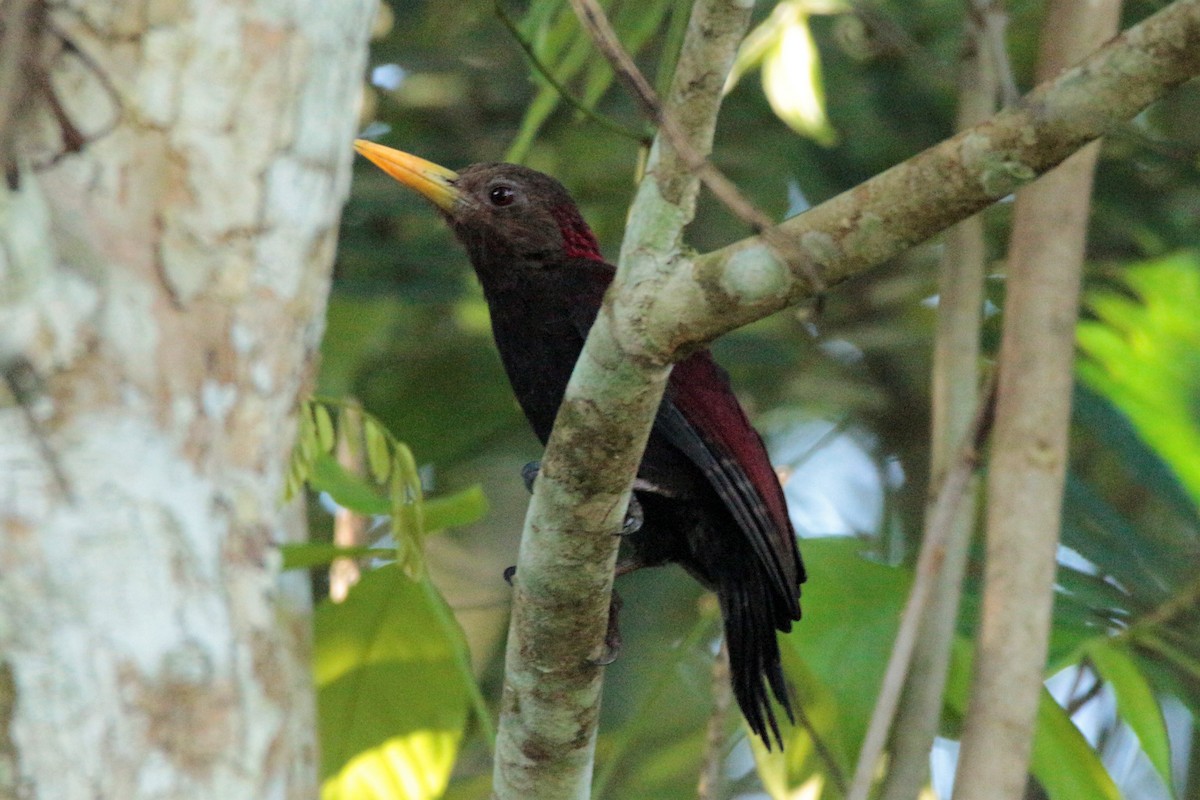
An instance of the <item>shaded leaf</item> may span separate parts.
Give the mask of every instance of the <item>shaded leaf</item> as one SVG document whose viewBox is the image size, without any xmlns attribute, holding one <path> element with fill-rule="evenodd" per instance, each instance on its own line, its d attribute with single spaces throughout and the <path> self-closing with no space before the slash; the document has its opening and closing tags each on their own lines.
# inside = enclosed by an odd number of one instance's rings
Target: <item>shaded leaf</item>
<svg viewBox="0 0 1200 800">
<path fill-rule="evenodd" d="M 364 546 L 345 547 L 323 542 L 286 543 L 280 547 L 283 558 L 283 570 L 325 566 L 340 558 L 378 558 L 395 559 L 395 549 Z"/>
<path fill-rule="evenodd" d="M 1112 688 L 1116 696 L 1118 714 L 1136 734 L 1144 752 L 1169 789 L 1173 786 L 1169 740 L 1161 707 L 1149 683 L 1122 643 L 1109 639 L 1098 641 L 1087 649 L 1087 655 L 1096 671 Z"/>
<path fill-rule="evenodd" d="M 850 775 L 869 721 L 911 579 L 909 572 L 867 560 L 860 553 L 863 545 L 852 538 L 804 539 L 803 550 L 810 579 L 803 591 L 804 618 L 790 634 L 779 637 L 785 669 L 830 756 L 836 760 L 844 774 Z M 788 786 L 794 787 L 825 767 L 815 757 L 799 768 L 789 763 Z M 785 729 L 785 748 L 812 748 L 802 727 Z"/>
</svg>

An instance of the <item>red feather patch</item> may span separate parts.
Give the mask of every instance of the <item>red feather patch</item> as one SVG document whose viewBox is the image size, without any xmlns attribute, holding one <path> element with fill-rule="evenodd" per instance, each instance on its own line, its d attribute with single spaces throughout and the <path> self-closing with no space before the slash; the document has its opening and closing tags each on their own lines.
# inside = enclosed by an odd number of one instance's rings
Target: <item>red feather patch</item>
<svg viewBox="0 0 1200 800">
<path fill-rule="evenodd" d="M 563 237 L 565 255 L 569 258 L 582 258 L 603 261 L 599 246 L 595 236 L 576 208 L 570 203 L 557 206 L 552 209 L 552 214 L 558 224 Z"/>
</svg>

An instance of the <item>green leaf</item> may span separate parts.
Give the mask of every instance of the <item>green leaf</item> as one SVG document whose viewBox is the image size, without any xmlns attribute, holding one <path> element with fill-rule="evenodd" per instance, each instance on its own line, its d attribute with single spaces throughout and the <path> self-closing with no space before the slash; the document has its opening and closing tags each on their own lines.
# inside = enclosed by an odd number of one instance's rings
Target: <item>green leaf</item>
<svg viewBox="0 0 1200 800">
<path fill-rule="evenodd" d="M 424 521 L 426 530 L 430 532 L 449 528 L 466 526 L 475 523 L 484 517 L 488 510 L 487 499 L 480 484 L 476 484 L 452 494 L 425 500 L 424 506 Z"/>
<path fill-rule="evenodd" d="M 908 571 L 868 560 L 861 555 L 862 543 L 848 538 L 805 539 L 803 549 L 810 580 L 803 589 L 804 620 L 788 635 L 779 637 L 786 674 L 795 685 L 806 714 L 832 758 L 838 762 L 845 774 L 850 774 L 872 712 L 911 579 Z M 812 753 L 802 764 L 787 759 L 787 785 L 793 788 L 825 768 L 812 749 L 810 737 L 802 725 L 785 730 L 785 752 Z M 773 775 L 770 782 L 777 788 L 781 780 Z"/>
<path fill-rule="evenodd" d="M 1046 792 L 1050 800 L 1122 800 L 1120 793 L 1097 754 L 1063 709 L 1057 704 L 1047 690 L 1043 688 L 1040 695 L 1032 754 L 1031 771 Z"/>
<path fill-rule="evenodd" d="M 376 481 L 381 484 L 387 481 L 391 473 L 392 461 L 387 432 L 372 418 L 368 417 L 364 419 L 364 437 L 368 466 L 372 475 Z"/>
<path fill-rule="evenodd" d="M 314 673 L 317 689 L 321 751 L 322 800 L 355 800 L 404 797 L 408 800 L 435 800 L 444 792 L 460 745 L 467 716 L 468 694 L 459 675 L 457 653 L 466 646 L 439 619 L 438 598 L 391 566 L 368 572 L 341 603 L 322 602 L 316 612 Z"/>
<path fill-rule="evenodd" d="M 1194 455 L 1200 448 L 1200 313 L 1200 251 L 1184 251 L 1126 268 L 1121 277 L 1137 298 L 1113 291 L 1092 292 L 1085 301 L 1097 320 L 1080 322 L 1077 334 L 1079 345 L 1087 357 L 1079 361 L 1078 371 L 1084 382 L 1108 397 L 1129 416 L 1142 438 L 1170 464 L 1195 503 L 1200 504 L 1200 462 Z"/>
<path fill-rule="evenodd" d="M 332 419 L 328 410 L 324 405 L 315 401 L 311 406 L 315 422 L 318 443 L 324 452 L 331 452 L 335 443 L 335 431 Z"/>
<path fill-rule="evenodd" d="M 391 507 L 389 501 L 364 479 L 348 471 L 330 455 L 322 455 L 315 460 L 309 485 L 316 491 L 328 493 L 337 504 L 360 514 L 369 515 L 381 515 L 390 513 Z"/>
<path fill-rule="evenodd" d="M 1096 642 L 1087 649 L 1087 655 L 1099 675 L 1112 687 L 1116 697 L 1118 713 L 1138 737 L 1143 750 L 1169 790 L 1173 791 L 1169 740 L 1161 707 L 1149 683 L 1123 644 L 1111 639 Z"/>
<path fill-rule="evenodd" d="M 391 559 L 397 557 L 393 548 L 379 548 L 366 546 L 352 547 L 344 547 L 325 542 L 287 543 L 280 547 L 283 558 L 283 570 L 309 568 L 328 565 L 338 558 L 358 558 L 373 557 Z"/>
</svg>

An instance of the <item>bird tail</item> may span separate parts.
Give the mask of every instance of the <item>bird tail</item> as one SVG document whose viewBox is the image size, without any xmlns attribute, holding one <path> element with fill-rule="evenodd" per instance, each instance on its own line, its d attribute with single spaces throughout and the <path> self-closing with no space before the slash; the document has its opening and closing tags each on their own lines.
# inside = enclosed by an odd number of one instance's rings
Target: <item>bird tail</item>
<svg viewBox="0 0 1200 800">
<path fill-rule="evenodd" d="M 794 718 L 781 665 L 781 657 L 776 635 L 777 628 L 785 631 L 791 628 L 790 615 L 775 608 L 777 603 L 766 581 L 751 579 L 728 580 L 718 588 L 718 592 L 730 662 L 731 679 L 734 695 L 751 730 L 758 735 L 770 751 L 773 741 L 783 748 L 782 738 L 771 700 L 772 694 L 794 725 Z"/>
</svg>

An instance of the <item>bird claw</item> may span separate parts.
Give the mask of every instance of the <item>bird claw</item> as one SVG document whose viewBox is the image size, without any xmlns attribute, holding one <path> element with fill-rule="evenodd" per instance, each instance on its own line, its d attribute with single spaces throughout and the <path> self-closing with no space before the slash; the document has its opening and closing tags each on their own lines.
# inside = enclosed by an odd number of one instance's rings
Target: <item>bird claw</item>
<svg viewBox="0 0 1200 800">
<path fill-rule="evenodd" d="M 521 477 L 528 492 L 532 494 L 534 487 L 534 483 L 540 470 L 540 461 L 530 461 L 521 468 Z"/>
<path fill-rule="evenodd" d="M 644 519 L 642 508 L 635 496 L 631 496 L 623 524 L 617 535 L 626 536 L 636 533 L 641 529 Z M 532 493 L 536 479 L 540 471 L 540 461 L 530 461 L 521 468 L 521 474 L 522 480 L 528 492 Z"/>
<path fill-rule="evenodd" d="M 641 530 L 644 520 L 644 514 L 640 503 L 635 496 L 631 495 L 629 503 L 622 527 L 617 535 L 622 537 L 634 534 Z"/>
<path fill-rule="evenodd" d="M 622 647 L 622 641 L 619 626 L 619 613 L 623 603 L 619 595 L 614 590 L 609 611 L 608 625 L 601 654 L 587 662 L 594 666 L 608 666 L 616 661 Z"/>
<path fill-rule="evenodd" d="M 516 573 L 517 567 L 514 565 L 504 569 L 503 574 L 503 578 L 508 585 L 513 586 L 513 579 Z"/>
</svg>

